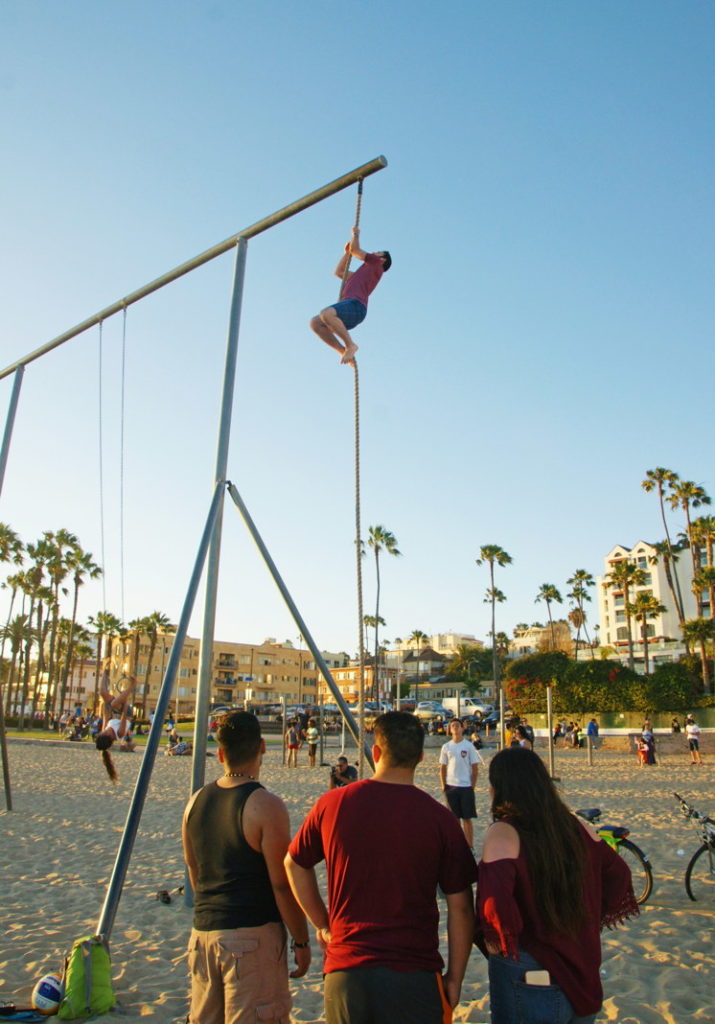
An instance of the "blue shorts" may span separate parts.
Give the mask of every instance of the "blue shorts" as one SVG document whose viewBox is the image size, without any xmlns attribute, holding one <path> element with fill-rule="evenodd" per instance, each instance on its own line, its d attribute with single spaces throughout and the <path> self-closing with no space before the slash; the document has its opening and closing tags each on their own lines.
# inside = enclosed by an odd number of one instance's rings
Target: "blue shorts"
<svg viewBox="0 0 715 1024">
<path fill-rule="evenodd" d="M 347 330 L 350 330 L 358 325 L 365 319 L 367 311 L 367 307 L 358 300 L 353 298 L 334 303 L 333 308 Z"/>
</svg>

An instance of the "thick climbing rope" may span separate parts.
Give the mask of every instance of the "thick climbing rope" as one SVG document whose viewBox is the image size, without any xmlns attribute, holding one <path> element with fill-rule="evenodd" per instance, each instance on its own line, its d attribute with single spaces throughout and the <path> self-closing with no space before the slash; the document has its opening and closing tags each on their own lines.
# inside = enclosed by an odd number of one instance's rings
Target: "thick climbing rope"
<svg viewBox="0 0 715 1024">
<path fill-rule="evenodd" d="M 125 304 L 123 311 L 121 368 L 121 397 L 120 420 L 120 575 L 121 597 L 121 621 L 125 622 L 125 569 L 124 546 L 124 485 L 125 419 L 125 388 L 126 366 L 126 331 L 127 309 Z"/>
<path fill-rule="evenodd" d="M 103 328 L 103 322 L 99 321 L 98 359 L 98 396 L 99 416 L 98 437 L 99 445 L 99 499 L 100 521 L 101 565 L 102 571 L 102 610 L 106 612 L 106 586 L 105 539 L 103 457 Z"/>
<path fill-rule="evenodd" d="M 358 771 L 360 779 L 364 776 L 365 748 L 365 683 L 364 679 L 365 655 L 363 625 L 362 556 L 363 547 L 361 534 L 360 485 L 360 428 L 359 405 L 359 377 L 357 359 L 353 359 L 354 377 L 355 495 L 355 524 L 356 528 L 355 543 L 357 570 L 357 587 L 359 655 L 359 689 L 358 712 L 359 717 L 358 756 Z M 358 183 L 354 227 L 355 231 L 359 228 L 364 180 L 360 179 Z M 340 297 L 348 277 L 351 259 L 350 251 L 348 251 L 340 289 Z"/>
</svg>

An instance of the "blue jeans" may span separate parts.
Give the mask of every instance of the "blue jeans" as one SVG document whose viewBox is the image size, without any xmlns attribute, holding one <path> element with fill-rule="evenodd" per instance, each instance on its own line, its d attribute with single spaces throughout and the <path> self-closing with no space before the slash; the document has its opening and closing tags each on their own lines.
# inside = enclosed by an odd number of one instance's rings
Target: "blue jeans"
<svg viewBox="0 0 715 1024">
<path fill-rule="evenodd" d="M 568 999 L 557 985 L 539 986 L 526 984 L 524 978 L 526 970 L 542 970 L 540 963 L 523 950 L 519 950 L 519 961 L 492 955 L 489 959 L 490 1008 L 492 1024 L 594 1024 L 597 1014 L 582 1017 L 576 1015 Z"/>
</svg>

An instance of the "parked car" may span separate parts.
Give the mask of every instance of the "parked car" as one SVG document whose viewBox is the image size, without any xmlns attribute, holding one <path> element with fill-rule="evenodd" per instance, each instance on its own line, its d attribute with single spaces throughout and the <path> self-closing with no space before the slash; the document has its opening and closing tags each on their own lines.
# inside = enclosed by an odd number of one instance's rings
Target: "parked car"
<svg viewBox="0 0 715 1024">
<path fill-rule="evenodd" d="M 500 719 L 500 715 L 498 711 L 493 711 L 481 719 L 481 726 L 486 727 L 495 728 L 499 723 Z"/>
</svg>

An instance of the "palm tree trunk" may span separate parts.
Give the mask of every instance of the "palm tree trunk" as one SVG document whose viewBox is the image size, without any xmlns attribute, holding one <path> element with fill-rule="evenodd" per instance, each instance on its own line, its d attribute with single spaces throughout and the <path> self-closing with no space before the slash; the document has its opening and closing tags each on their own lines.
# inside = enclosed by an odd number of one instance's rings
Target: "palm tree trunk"
<svg viewBox="0 0 715 1024">
<path fill-rule="evenodd" d="M 67 648 L 62 677 L 60 696 L 60 713 L 63 711 L 66 695 L 67 686 L 73 655 L 74 634 L 78 601 L 79 586 L 75 583 L 72 615 L 70 629 L 67 641 Z"/>
<path fill-rule="evenodd" d="M 663 494 L 662 483 L 658 482 L 658 488 L 659 500 L 662 520 L 664 528 L 669 555 L 672 564 L 673 576 L 675 587 L 673 591 L 673 596 L 680 626 L 681 624 L 681 628 L 685 620 L 683 600 L 671 541 L 664 509 L 664 498 Z"/>
</svg>

